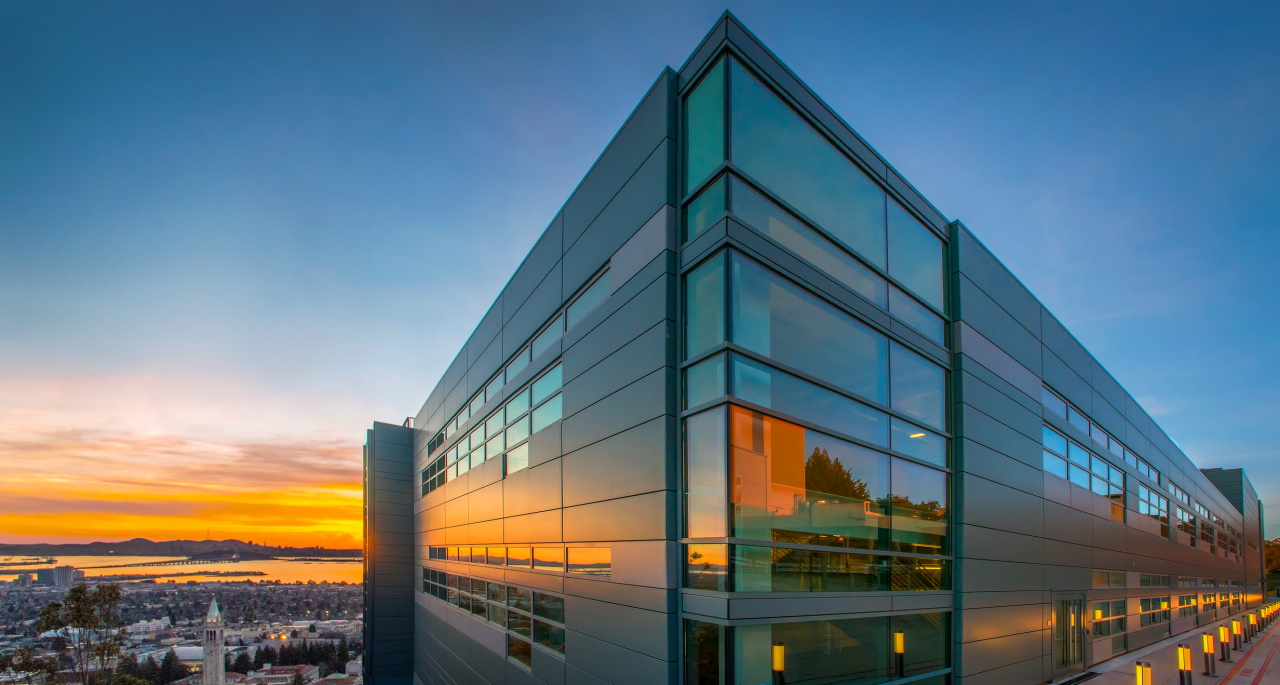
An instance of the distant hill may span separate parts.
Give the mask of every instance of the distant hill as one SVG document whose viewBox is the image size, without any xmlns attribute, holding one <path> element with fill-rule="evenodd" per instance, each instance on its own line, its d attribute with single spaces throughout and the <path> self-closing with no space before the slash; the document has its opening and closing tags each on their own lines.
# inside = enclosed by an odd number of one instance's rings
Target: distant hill
<svg viewBox="0 0 1280 685">
<path fill-rule="evenodd" d="M 181 556 L 204 555 L 220 552 L 235 552 L 253 558 L 288 557 L 359 557 L 363 554 L 361 549 L 331 549 L 320 547 L 278 547 L 261 545 L 235 540 L 187 540 L 153 541 L 142 537 L 120 542 L 97 542 L 78 544 L 0 544 L 0 558 L 11 556 L 104 556 L 108 555 L 127 556 Z"/>
</svg>

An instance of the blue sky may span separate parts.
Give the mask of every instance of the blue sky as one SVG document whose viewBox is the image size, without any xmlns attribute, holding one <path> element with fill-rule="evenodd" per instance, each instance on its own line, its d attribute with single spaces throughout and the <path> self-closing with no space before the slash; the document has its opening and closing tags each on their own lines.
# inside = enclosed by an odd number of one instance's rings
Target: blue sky
<svg viewBox="0 0 1280 685">
<path fill-rule="evenodd" d="M 96 444 L 180 435 L 209 462 L 250 445 L 317 445 L 338 460 L 372 419 L 398 421 L 415 411 L 520 260 L 664 66 L 681 64 L 726 6 L 706 3 L 378 3 L 81 3 L 7 2 L 0 6 L 0 381 L 0 446 L 14 455 L 51 434 Z M 728 7 L 949 218 L 963 220 L 1083 342 L 1201 466 L 1245 466 L 1267 502 L 1280 511 L 1280 451 L 1268 430 L 1280 409 L 1280 372 L 1276 360 L 1279 235 L 1269 221 L 1279 192 L 1280 8 L 1273 4 L 1139 3 L 742 2 Z M 358 479 L 358 450 L 337 469 Z"/>
</svg>

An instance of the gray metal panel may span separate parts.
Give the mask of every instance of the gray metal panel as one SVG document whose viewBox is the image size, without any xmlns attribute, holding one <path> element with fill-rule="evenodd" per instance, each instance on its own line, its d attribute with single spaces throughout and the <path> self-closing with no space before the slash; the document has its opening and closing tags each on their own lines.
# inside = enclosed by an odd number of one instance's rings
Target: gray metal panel
<svg viewBox="0 0 1280 685">
<path fill-rule="evenodd" d="M 985 479 L 1014 488 L 1038 497 L 1043 494 L 1043 471 L 1036 467 L 995 451 L 987 447 L 966 438 L 954 440 L 954 449 L 957 456 L 956 464 L 957 468 Z"/>
<path fill-rule="evenodd" d="M 1094 361 L 1092 365 L 1090 381 L 1093 388 L 1120 413 L 1123 413 L 1126 403 L 1126 393 L 1120 385 L 1101 365 Z"/>
<path fill-rule="evenodd" d="M 585 542 L 631 540 L 660 540 L 668 537 L 668 531 L 673 529 L 675 497 L 669 490 L 564 508 L 563 513 L 564 538 L 566 542 Z"/>
<path fill-rule="evenodd" d="M 716 53 L 725 39 L 726 31 L 727 17 L 722 17 L 714 26 L 681 68 L 679 72 L 679 88 L 683 90 L 706 62 Z"/>
<path fill-rule="evenodd" d="M 596 676 L 613 685 L 649 685 L 672 682 L 675 675 L 675 664 L 648 656 L 569 629 L 566 633 L 566 651 L 568 666 L 569 683 L 577 682 L 573 673 L 574 667 Z"/>
<path fill-rule="evenodd" d="M 1042 344 L 1036 337 L 978 287 L 961 274 L 957 280 L 959 284 L 960 318 L 975 330 L 1034 373 L 1040 373 Z"/>
<path fill-rule="evenodd" d="M 1036 337 L 1041 336 L 1041 304 L 967 229 L 963 228 L 958 233 L 956 248 L 961 272 L 986 295 Z"/>
<path fill-rule="evenodd" d="M 662 660 L 674 660 L 675 655 L 671 653 L 672 635 L 671 615 L 573 596 L 566 596 L 565 601 L 566 628 Z"/>
<path fill-rule="evenodd" d="M 564 290 L 566 294 L 573 293 L 641 228 L 667 205 L 671 203 L 670 157 L 674 148 L 670 141 L 664 141 L 608 203 L 572 246 L 567 249 L 564 258 Z"/>
<path fill-rule="evenodd" d="M 960 401 L 967 405 L 980 411 L 990 417 L 994 417 L 1003 424 L 1018 431 L 1030 439 L 1039 441 L 1042 434 L 1042 420 L 1039 412 L 1033 413 L 1022 405 L 999 392 L 979 379 L 962 372 L 959 376 Z"/>
<path fill-rule="evenodd" d="M 614 393 L 563 421 L 563 449 L 567 453 L 578 449 L 664 414 L 676 414 L 668 391 L 674 381 L 674 371 L 666 368 L 654 372 L 640 380 Z"/>
<path fill-rule="evenodd" d="M 1040 440 L 1032 440 L 1023 434 L 971 407 L 967 407 L 960 413 L 959 432 L 970 440 L 1018 460 L 1032 467 L 1040 468 L 1042 463 L 1042 448 Z"/>
<path fill-rule="evenodd" d="M 617 311 L 568 348 L 564 356 L 563 374 L 566 380 L 571 380 L 648 330 L 658 322 L 669 320 L 672 305 L 671 283 L 664 275 L 658 275 L 656 279 L 635 296 L 618 307 Z M 620 292 L 613 296 L 620 298 L 625 294 Z"/>
<path fill-rule="evenodd" d="M 500 369 L 505 358 L 502 354 L 501 338 L 495 337 L 487 349 L 478 355 L 468 372 L 466 384 L 472 394 L 485 387 L 491 377 Z M 496 406 L 491 397 L 487 404 Z"/>
<path fill-rule="evenodd" d="M 1042 370 L 1044 382 L 1070 402 L 1078 407 L 1083 408 L 1090 406 L 1092 399 L 1092 391 L 1087 382 L 1073 371 L 1054 354 L 1048 348 L 1044 348 Z"/>
<path fill-rule="evenodd" d="M 566 506 L 611 499 L 676 487 L 677 471 L 667 454 L 667 449 L 675 429 L 675 418 L 664 415 L 564 456 L 563 497 Z"/>
<path fill-rule="evenodd" d="M 612 292 L 617 292 L 622 288 L 647 265 L 666 252 L 675 250 L 675 211 L 670 205 L 666 205 L 647 222 L 613 254 L 610 260 L 610 279 Z"/>
<path fill-rule="evenodd" d="M 503 507 L 505 517 L 561 508 L 561 459 L 553 459 L 546 463 L 510 474 L 503 482 Z"/>
<path fill-rule="evenodd" d="M 585 230 L 602 212 L 618 192 L 645 162 L 664 139 L 675 134 L 672 128 L 672 114 L 675 74 L 667 69 L 660 76 L 587 174 L 564 206 L 564 244 L 567 252 Z"/>
<path fill-rule="evenodd" d="M 665 321 L 659 323 L 644 333 L 566 384 L 563 391 L 563 414 L 570 417 L 608 395 L 665 366 L 674 366 L 673 325 Z M 575 351 L 572 347 L 565 357 L 572 357 Z"/>
<path fill-rule="evenodd" d="M 533 290 L 552 270 L 561 259 L 563 252 L 563 217 L 561 212 L 555 217 L 516 271 L 504 289 L 501 297 L 504 325 L 511 318 Z"/>
<path fill-rule="evenodd" d="M 561 265 L 558 263 L 530 295 L 526 301 L 508 317 L 509 321 L 504 327 L 502 336 L 503 348 L 502 359 L 508 358 L 513 354 L 546 323 L 551 316 L 564 303 L 561 278 Z"/>
<path fill-rule="evenodd" d="M 955 475 L 955 486 L 961 495 L 960 510 L 955 522 L 1035 536 L 1039 536 L 1049 524 L 1043 515 L 1042 499 L 1010 487 L 965 473 Z"/>
</svg>

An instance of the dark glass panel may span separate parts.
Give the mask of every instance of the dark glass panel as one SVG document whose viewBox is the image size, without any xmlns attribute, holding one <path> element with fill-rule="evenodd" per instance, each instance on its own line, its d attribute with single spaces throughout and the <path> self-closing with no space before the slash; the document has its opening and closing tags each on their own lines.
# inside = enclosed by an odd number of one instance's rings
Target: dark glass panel
<svg viewBox="0 0 1280 685">
<path fill-rule="evenodd" d="M 507 639 L 508 644 L 507 649 L 510 658 L 528 667 L 531 667 L 532 653 L 532 648 L 530 643 L 508 634 Z"/>
<path fill-rule="evenodd" d="M 940 466 L 946 466 L 947 457 L 946 444 L 946 439 L 941 436 L 895 417 L 891 421 L 891 449 Z"/>
<path fill-rule="evenodd" d="M 564 623 L 564 599 L 558 596 L 545 594 L 538 592 L 534 592 L 533 613 L 536 616 L 560 623 Z"/>
<path fill-rule="evenodd" d="M 708 590 L 723 591 L 727 590 L 728 561 L 728 546 L 724 544 L 688 544 L 686 548 L 686 566 L 685 587 Z"/>
<path fill-rule="evenodd" d="M 888 274 L 939 311 L 945 311 L 944 300 L 944 290 L 943 243 L 933 232 L 918 221 L 895 201 L 890 200 L 888 204 Z"/>
<path fill-rule="evenodd" d="M 724 60 L 720 60 L 709 72 L 685 100 L 686 182 L 685 193 L 689 192 L 724 161 Z"/>
<path fill-rule="evenodd" d="M 571 328 L 606 299 L 611 294 L 610 275 L 607 270 L 591 284 L 566 310 L 566 327 Z"/>
<path fill-rule="evenodd" d="M 734 61 L 731 77 L 731 159 L 735 165 L 797 209 L 834 237 L 878 267 L 885 268 L 885 193 L 849 159 L 750 73 Z"/>
<path fill-rule="evenodd" d="M 937 554 L 944 553 L 947 531 L 947 474 L 925 466 L 895 458 L 892 461 L 891 488 L 893 540 L 892 548 L 900 551 Z"/>
<path fill-rule="evenodd" d="M 710 358 L 685 370 L 686 387 L 684 408 L 695 407 L 720 397 L 726 393 L 725 382 L 725 371 L 726 357 L 723 353 Z"/>
<path fill-rule="evenodd" d="M 712 184 L 687 205 L 685 217 L 685 240 L 691 240 L 707 229 L 725 213 L 725 187 L 723 175 Z"/>
<path fill-rule="evenodd" d="M 889 522 L 883 506 L 889 491 L 889 456 L 766 415 L 731 406 L 730 431 L 730 474 L 734 537 L 842 547 L 874 548 L 879 546 Z"/>
<path fill-rule="evenodd" d="M 886 281 L 831 241 L 742 181 L 732 178 L 730 195 L 732 211 L 737 217 L 834 279 L 883 309 L 888 306 Z"/>
<path fill-rule="evenodd" d="M 534 621 L 534 641 L 543 646 L 563 654 L 565 651 L 565 641 L 564 628 L 556 626 L 540 621 Z"/>
<path fill-rule="evenodd" d="M 740 683 L 776 683 L 771 668 L 772 645 L 781 645 L 784 653 L 784 671 L 782 675 L 786 683 L 830 683 L 866 685 L 890 680 L 891 671 L 888 617 L 867 617 L 826 621 L 806 621 L 736 626 L 733 633 L 736 674 Z"/>
<path fill-rule="evenodd" d="M 686 277 L 686 356 L 692 357 L 723 342 L 725 338 L 725 278 L 724 265 L 725 257 L 723 253 L 705 262 Z"/>
<path fill-rule="evenodd" d="M 732 257 L 732 281 L 731 314 L 733 323 L 732 340 L 746 348 L 881 404 L 888 403 L 888 339 L 867 326 L 804 291 L 753 261 L 734 253 Z"/>
<path fill-rule="evenodd" d="M 940 345 L 945 345 L 945 325 L 943 319 L 910 297 L 894 287 L 889 287 L 889 310 L 892 315 Z"/>
<path fill-rule="evenodd" d="M 880 446 L 889 446 L 887 415 L 866 405 L 791 375 L 734 354 L 731 358 L 732 368 L 732 394 L 743 399 L 852 436 Z"/>
<path fill-rule="evenodd" d="M 902 631 L 904 644 L 903 658 L 905 675 L 910 676 L 939 670 L 947 667 L 948 663 L 947 652 L 949 644 L 949 625 L 951 613 L 933 612 L 932 613 L 910 614 L 893 616 L 890 620 L 890 630 L 894 632 Z"/>
<path fill-rule="evenodd" d="M 724 640 L 728 629 L 719 625 L 686 619 L 685 624 L 685 685 L 721 685 L 721 656 L 724 651 Z"/>
<path fill-rule="evenodd" d="M 945 372 L 941 367 L 900 345 L 893 343 L 890 355 L 890 372 L 892 408 L 938 428 L 945 428 Z"/>
<path fill-rule="evenodd" d="M 686 459 L 687 536 L 693 538 L 725 538 L 728 512 L 727 489 L 726 408 L 720 407 L 690 417 L 685 421 Z"/>
</svg>

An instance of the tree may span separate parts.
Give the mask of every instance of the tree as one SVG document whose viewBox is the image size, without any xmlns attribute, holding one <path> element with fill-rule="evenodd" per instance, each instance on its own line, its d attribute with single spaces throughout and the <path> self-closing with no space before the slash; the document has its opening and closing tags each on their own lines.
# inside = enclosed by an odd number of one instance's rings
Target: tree
<svg viewBox="0 0 1280 685">
<path fill-rule="evenodd" d="M 254 669 L 254 664 L 252 659 L 246 650 L 239 652 L 231 669 L 232 672 L 247 673 Z"/>
<path fill-rule="evenodd" d="M 121 673 L 117 673 L 110 681 L 110 685 L 153 685 L 148 681 L 142 679 L 142 678 L 135 676 Z"/>
<path fill-rule="evenodd" d="M 166 653 L 159 667 L 158 685 L 164 685 L 181 679 L 190 675 L 190 670 L 179 661 L 174 650 L 170 649 Z"/>
<path fill-rule="evenodd" d="M 47 679 L 56 680 L 58 669 L 57 658 L 36 655 L 28 648 L 24 646 L 17 648 L 11 656 L 6 659 L 8 666 L 23 676 L 27 685 L 32 685 L 33 679 L 38 676 L 43 676 Z M 2 670 L 5 664 L 0 664 Z"/>
<path fill-rule="evenodd" d="M 53 631 L 59 637 L 65 638 L 74 656 L 82 683 L 89 685 L 93 662 L 97 663 L 99 671 L 106 672 L 121 650 L 123 622 L 120 618 L 118 611 L 123 598 L 119 586 L 112 584 L 103 584 L 90 591 L 85 585 L 77 585 L 70 589 L 61 602 L 53 601 L 41 610 L 38 623 L 40 632 Z"/>
<path fill-rule="evenodd" d="M 867 485 L 864 481 L 853 479 L 850 471 L 837 459 L 833 461 L 826 449 L 816 448 L 805 462 L 805 488 L 810 491 L 865 501 L 871 499 Z"/>
<path fill-rule="evenodd" d="M 300 670 L 295 671 L 292 682 L 292 685 L 306 685 L 305 681 Z"/>
<path fill-rule="evenodd" d="M 308 631 L 312 633 L 316 633 L 316 625 L 317 624 L 313 623 L 309 625 Z"/>
</svg>

